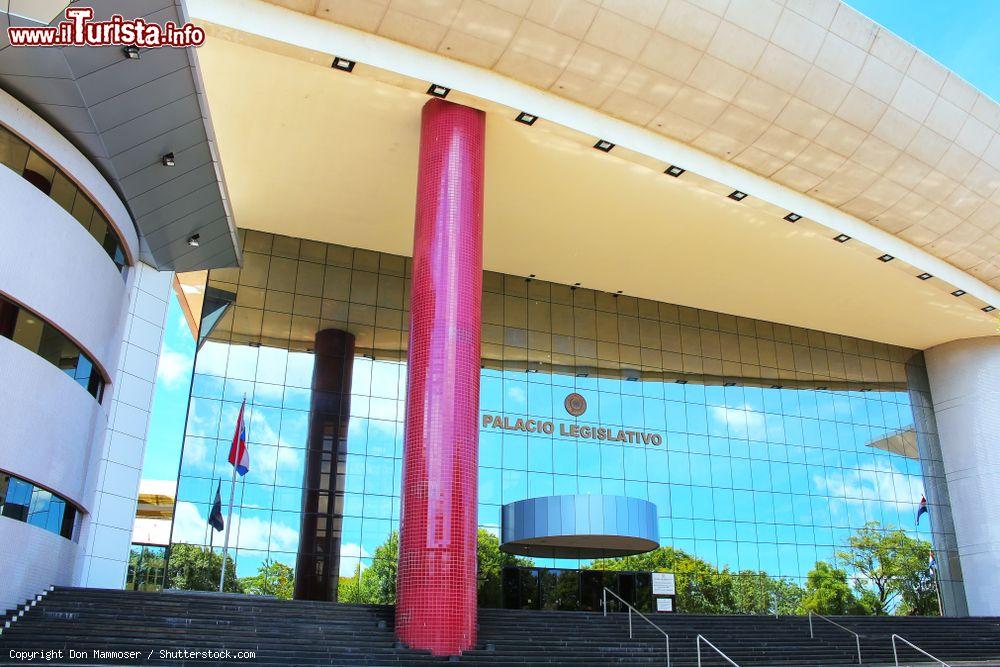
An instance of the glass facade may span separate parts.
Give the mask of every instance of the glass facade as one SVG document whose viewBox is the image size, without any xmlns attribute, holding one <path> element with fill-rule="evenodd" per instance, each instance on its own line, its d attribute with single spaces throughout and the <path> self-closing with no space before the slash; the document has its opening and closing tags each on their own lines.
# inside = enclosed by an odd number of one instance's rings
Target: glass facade
<svg viewBox="0 0 1000 667">
<path fill-rule="evenodd" d="M 944 485 L 921 352 L 880 343 L 663 303 L 487 272 L 484 279 L 478 523 L 498 534 L 502 504 L 526 498 L 566 494 L 626 495 L 656 503 L 660 543 L 687 552 L 721 569 L 761 572 L 801 584 L 819 559 L 833 563 L 851 535 L 872 520 L 933 542 L 940 561 L 952 558 L 953 533 L 946 498 L 930 492 Z M 232 541 L 239 577 L 253 575 L 267 558 L 294 567 L 302 518 L 304 467 L 317 331 L 339 328 L 355 335 L 347 443 L 334 503 L 340 515 L 340 575 L 347 578 L 370 566 L 376 549 L 397 529 L 404 425 L 409 260 L 402 257 L 243 230 L 244 268 L 210 271 L 207 285 L 233 302 L 210 331 L 201 331 L 181 465 L 172 542 L 221 547 L 206 522 L 219 478 L 226 498 L 231 471 L 226 458 L 242 396 L 248 399 L 251 470 L 237 488 Z M 534 566 L 563 570 L 586 566 L 586 560 L 537 558 Z M 936 521 L 913 526 L 917 505 L 926 492 Z M 566 401 L 574 393 L 584 397 L 584 411 L 579 404 Z"/>
<path fill-rule="evenodd" d="M 0 164 L 6 166 L 34 185 L 68 212 L 100 243 L 119 271 L 123 272 L 127 262 L 123 244 L 117 232 L 90 197 L 82 191 L 70 177 L 29 144 L 4 126 L 0 124 Z"/>
<path fill-rule="evenodd" d="M 102 401 L 105 381 L 91 358 L 79 349 L 77 345 L 58 329 L 34 313 L 16 304 L 0 295 L 0 336 L 7 338 L 40 356 L 56 366 L 91 394 L 98 402 Z"/>
<path fill-rule="evenodd" d="M 72 539 L 76 517 L 76 508 L 66 500 L 21 478 L 0 471 L 0 516 L 24 522 L 62 536 L 67 539 Z"/>
</svg>

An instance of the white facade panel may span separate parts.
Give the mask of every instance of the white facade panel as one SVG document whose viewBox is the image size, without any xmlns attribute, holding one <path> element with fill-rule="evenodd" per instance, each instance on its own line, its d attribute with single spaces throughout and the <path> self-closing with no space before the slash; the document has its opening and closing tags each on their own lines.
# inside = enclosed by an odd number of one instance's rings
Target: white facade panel
<svg viewBox="0 0 1000 667">
<path fill-rule="evenodd" d="M 27 349 L 5 338 L 0 337 L 0 378 L 17 378 L 17 382 L 0 382 L 0 468 L 58 493 L 89 511 L 85 496 L 85 473 L 91 453 L 91 439 L 94 431 L 104 429 L 104 416 L 97 401 L 82 387 L 56 367 Z M 0 523 L 9 523 L 0 517 Z"/>
<path fill-rule="evenodd" d="M 0 165 L 0 201 L 4 202 L 0 216 L 0 237 L 6 240 L 0 244 L 0 291 L 33 310 L 77 341 L 107 370 L 119 346 L 119 329 L 126 289 L 125 281 L 104 249 L 79 222 L 52 200 L 20 176 Z"/>
<path fill-rule="evenodd" d="M 956 341 L 932 348 L 925 352 L 928 373 L 938 429 L 970 614 L 978 616 L 1000 616 L 1000 525 L 996 512 L 996 491 L 1000 486 L 1000 349 L 1000 336 Z"/>
<path fill-rule="evenodd" d="M 0 545 L 17 545 L 17 558 L 4 558 L 3 585 L 0 585 L 0 611 L 13 608 L 52 585 L 72 585 L 72 564 L 78 545 L 72 541 L 38 527 L 12 520 L 0 520 Z"/>
<path fill-rule="evenodd" d="M 101 206 L 121 235 L 123 243 L 133 256 L 138 255 L 138 237 L 128 211 L 113 189 L 93 164 L 68 140 L 41 118 L 5 91 L 0 90 L 0 120 L 22 138 L 42 152 L 72 178 Z"/>
<path fill-rule="evenodd" d="M 85 520 L 80 537 L 81 548 L 77 566 L 76 584 L 82 586 L 119 588 L 123 586 L 127 572 L 130 539 L 134 520 L 145 444 L 153 398 L 159 350 L 161 345 L 172 281 L 172 273 L 161 273 L 141 262 L 132 269 L 128 307 L 119 340 L 120 352 L 116 366 L 111 371 L 114 388 L 109 427 L 95 439 L 93 462 L 98 468 L 87 488 L 95 509 Z M 129 333 L 142 329 L 139 340 Z"/>
</svg>

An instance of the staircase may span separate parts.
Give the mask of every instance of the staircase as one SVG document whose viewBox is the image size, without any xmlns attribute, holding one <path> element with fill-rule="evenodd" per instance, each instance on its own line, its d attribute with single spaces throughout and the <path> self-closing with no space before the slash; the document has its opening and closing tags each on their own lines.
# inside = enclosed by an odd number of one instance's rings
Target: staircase
<svg viewBox="0 0 1000 667">
<path fill-rule="evenodd" d="M 627 614 L 480 609 L 478 646 L 458 658 L 441 658 L 399 646 L 393 635 L 393 608 L 382 606 L 363 606 L 199 593 L 150 593 L 93 589 L 55 588 L 0 634 L 0 664 L 13 664 L 9 650 L 66 650 L 67 658 L 47 661 L 48 665 L 283 665 L 424 665 L 428 664 L 573 666 L 622 665 L 666 665 L 664 636 L 633 615 L 633 639 L 629 639 Z M 810 639 L 806 617 L 662 615 L 651 618 L 670 635 L 672 667 L 696 665 L 695 638 L 701 633 L 743 667 L 829 665 L 857 665 L 854 637 L 820 620 L 815 620 L 816 639 Z M 897 633 L 944 660 L 1000 665 L 1000 619 L 966 619 L 838 617 L 838 622 L 860 633 L 865 664 L 892 663 L 891 633 Z M 68 659 L 68 651 L 136 651 L 138 658 Z M 703 666 L 728 664 L 703 646 Z M 174 653 L 159 652 L 179 650 L 217 652 L 195 659 Z M 900 658 L 913 665 L 918 655 L 901 646 Z M 239 651 L 254 651 L 253 658 L 237 656 Z M 217 653 L 230 650 L 228 660 Z"/>
</svg>

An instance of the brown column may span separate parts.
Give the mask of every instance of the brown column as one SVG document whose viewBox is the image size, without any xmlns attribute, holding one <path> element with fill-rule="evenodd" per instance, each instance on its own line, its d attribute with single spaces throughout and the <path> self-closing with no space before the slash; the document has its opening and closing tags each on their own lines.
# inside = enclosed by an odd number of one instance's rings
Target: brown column
<svg viewBox="0 0 1000 667">
<path fill-rule="evenodd" d="M 315 362 L 312 383 L 310 418 L 303 485 L 303 505 L 299 543 L 295 572 L 294 599 L 336 601 L 339 578 L 341 533 L 342 529 L 348 431 L 355 338 L 353 334 L 341 330 L 328 329 L 317 332 L 314 346 Z"/>
</svg>

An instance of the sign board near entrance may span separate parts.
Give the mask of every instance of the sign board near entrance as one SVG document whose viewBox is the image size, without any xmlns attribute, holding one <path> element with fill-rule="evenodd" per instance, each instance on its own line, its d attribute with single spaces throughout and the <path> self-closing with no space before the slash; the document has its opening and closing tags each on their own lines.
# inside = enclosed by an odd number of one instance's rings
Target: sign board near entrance
<svg viewBox="0 0 1000 667">
<path fill-rule="evenodd" d="M 653 595 L 676 595 L 675 578 L 674 573 L 660 573 L 654 572 L 652 575 L 652 589 Z"/>
<path fill-rule="evenodd" d="M 656 612 L 673 612 L 673 598 L 656 598 Z"/>
</svg>

